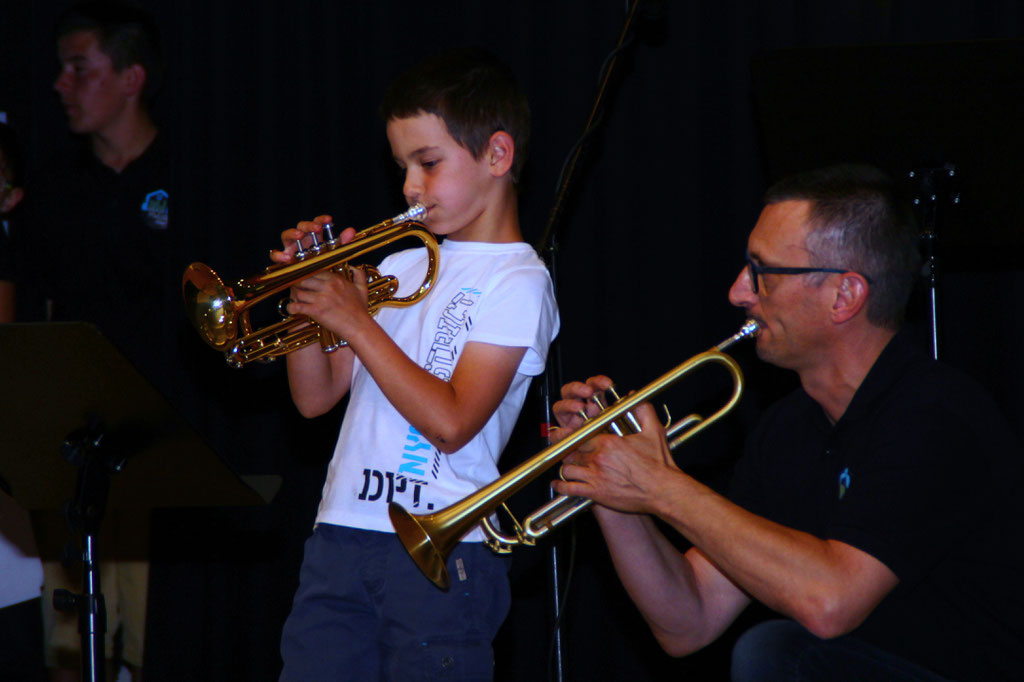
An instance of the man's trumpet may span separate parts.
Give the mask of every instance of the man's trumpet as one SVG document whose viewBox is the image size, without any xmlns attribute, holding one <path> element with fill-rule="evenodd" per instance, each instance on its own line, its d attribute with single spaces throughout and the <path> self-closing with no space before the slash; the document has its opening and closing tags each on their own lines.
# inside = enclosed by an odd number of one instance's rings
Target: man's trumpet
<svg viewBox="0 0 1024 682">
<path fill-rule="evenodd" d="M 488 485 L 450 506 L 431 514 L 413 515 L 393 501 L 389 506 L 389 515 L 397 535 L 423 573 L 441 589 L 448 589 L 449 579 L 446 564 L 448 556 L 458 542 L 479 523 L 488 539 L 487 544 L 497 553 L 508 553 L 515 545 L 530 545 L 591 504 L 589 499 L 562 495 L 556 498 L 520 523 L 514 519 L 514 536 L 502 534 L 489 522 L 489 517 L 512 496 L 545 471 L 565 458 L 577 445 L 599 433 L 609 431 L 624 435 L 624 431 L 639 432 L 631 410 L 674 384 L 683 377 L 707 363 L 716 363 L 725 367 L 733 379 L 733 390 L 728 402 L 707 418 L 692 414 L 679 423 L 668 425 L 666 432 L 670 447 L 675 448 L 725 416 L 738 402 L 743 390 L 743 376 L 738 364 L 723 351 L 738 341 L 758 334 L 758 323 L 749 319 L 737 333 L 711 349 L 689 359 L 640 390 L 616 401 L 563 440 L 547 448 Z"/>
<path fill-rule="evenodd" d="M 395 297 L 399 284 L 395 276 L 383 275 L 373 266 L 361 266 L 367 273 L 368 309 L 372 316 L 381 306 L 404 307 L 417 303 L 426 295 L 435 281 L 439 263 L 439 249 L 436 239 L 419 220 L 426 216 L 426 209 L 418 204 L 401 214 L 358 232 L 351 242 L 343 244 L 333 236 L 330 225 L 324 226 L 323 242 L 312 232 L 313 245 L 295 253 L 295 262 L 285 265 L 272 265 L 258 275 L 240 280 L 232 286 L 227 286 L 211 268 L 202 263 L 192 263 L 184 273 L 182 287 L 188 316 L 205 341 L 213 348 L 224 351 L 227 362 L 236 369 L 254 360 L 268 361 L 318 341 L 325 352 L 332 352 L 346 343 L 304 316 L 288 316 L 279 303 L 283 320 L 254 331 L 250 319 L 250 308 L 312 275 L 326 271 L 345 272 L 352 260 L 406 237 L 419 237 L 428 251 L 428 265 L 424 281 L 414 293 L 405 297 Z"/>
</svg>

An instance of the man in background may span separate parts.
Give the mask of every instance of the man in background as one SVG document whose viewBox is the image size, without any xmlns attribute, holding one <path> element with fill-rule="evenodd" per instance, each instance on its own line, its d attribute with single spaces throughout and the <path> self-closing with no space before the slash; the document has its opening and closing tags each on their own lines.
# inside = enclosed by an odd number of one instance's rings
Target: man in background
<svg viewBox="0 0 1024 682">
<path fill-rule="evenodd" d="M 86 321 L 94 324 L 147 379 L 166 394 L 171 391 L 176 366 L 161 349 L 175 318 L 167 314 L 171 300 L 178 301 L 176 270 L 169 217 L 170 153 L 166 142 L 150 112 L 164 70 L 160 37 L 154 19 L 141 9 L 114 2 L 79 2 L 61 15 L 54 30 L 61 69 L 54 84 L 75 142 L 34 173 L 23 237 L 45 234 L 50 242 L 58 244 L 33 270 L 27 300 L 40 303 L 25 311 L 25 318 L 52 321 Z M 108 612 L 107 657 L 122 661 L 138 679 L 142 664 L 148 580 L 149 510 L 110 510 L 103 523 L 100 544 L 102 551 L 101 583 Z M 80 638 L 75 614 L 55 612 L 50 601 L 51 592 L 75 577 L 55 561 L 47 561 L 43 612 L 47 627 L 47 661 L 55 680 L 78 677 Z M 67 539 L 67 532 L 58 526 L 40 531 L 40 543 L 51 548 Z M 119 633 L 117 653 L 111 637 Z"/>
</svg>

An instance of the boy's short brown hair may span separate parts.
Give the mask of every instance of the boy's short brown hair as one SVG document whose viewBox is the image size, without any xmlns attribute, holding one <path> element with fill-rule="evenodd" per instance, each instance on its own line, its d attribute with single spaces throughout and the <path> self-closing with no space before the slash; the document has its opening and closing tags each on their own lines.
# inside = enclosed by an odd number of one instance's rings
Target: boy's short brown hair
<svg viewBox="0 0 1024 682">
<path fill-rule="evenodd" d="M 518 182 L 527 154 L 529 139 L 529 109 L 526 99 L 511 70 L 493 55 L 483 49 L 463 48 L 444 51 L 422 61 L 395 79 L 388 88 L 380 107 L 380 112 L 385 121 L 416 116 L 423 113 L 434 114 L 443 120 L 451 137 L 478 160 L 485 151 L 488 142 L 493 132 L 504 131 L 512 137 L 515 147 L 511 176 L 514 183 Z"/>
</svg>

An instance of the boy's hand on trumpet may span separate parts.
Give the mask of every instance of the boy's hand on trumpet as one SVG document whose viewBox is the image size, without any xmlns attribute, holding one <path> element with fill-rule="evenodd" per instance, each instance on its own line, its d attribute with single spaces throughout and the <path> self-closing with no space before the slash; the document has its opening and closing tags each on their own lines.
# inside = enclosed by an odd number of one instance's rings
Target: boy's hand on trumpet
<svg viewBox="0 0 1024 682">
<path fill-rule="evenodd" d="M 323 327 L 348 340 L 358 332 L 358 325 L 370 319 L 367 309 L 367 277 L 360 267 L 348 268 L 348 276 L 329 271 L 318 272 L 292 286 L 291 299 L 287 307 L 288 314 L 305 315 Z M 286 264 L 295 262 L 295 254 L 300 246 L 306 250 L 314 244 L 312 234 L 317 235 L 317 241 L 323 242 L 322 234 L 325 225 L 333 222 L 331 215 L 321 215 L 310 221 L 300 221 L 295 228 L 281 232 L 282 249 L 270 251 L 271 260 L 277 263 Z M 339 240 L 342 244 L 352 242 L 357 231 L 350 227 L 342 231 Z"/>
<path fill-rule="evenodd" d="M 310 221 L 300 221 L 295 228 L 284 230 L 281 234 L 282 250 L 270 250 L 270 259 L 276 263 L 287 265 L 295 261 L 294 255 L 299 249 L 300 243 L 304 250 L 313 245 L 313 238 L 309 235 L 316 234 L 318 240 L 322 242 L 321 236 L 325 225 L 334 222 L 331 215 L 321 215 Z M 355 228 L 350 227 L 344 229 L 338 238 L 342 244 L 352 241 L 356 233 Z"/>
<path fill-rule="evenodd" d="M 591 419 L 600 413 L 601 409 L 592 399 L 595 395 L 606 404 L 603 393 L 613 385 L 612 380 L 606 376 L 598 375 L 587 379 L 586 382 L 572 382 L 563 386 L 561 390 L 562 399 L 553 404 L 553 413 L 558 422 L 558 426 L 549 430 L 549 442 L 554 443 L 560 441 L 579 428 L 586 422 L 580 413 L 585 411 L 587 418 Z"/>
<path fill-rule="evenodd" d="M 360 267 L 351 267 L 350 272 L 352 279 L 333 272 L 321 272 L 299 282 L 292 287 L 292 299 L 287 308 L 289 313 L 295 315 L 306 315 L 323 327 L 349 342 L 353 342 L 365 323 L 373 323 L 367 305 L 367 277 Z"/>
</svg>

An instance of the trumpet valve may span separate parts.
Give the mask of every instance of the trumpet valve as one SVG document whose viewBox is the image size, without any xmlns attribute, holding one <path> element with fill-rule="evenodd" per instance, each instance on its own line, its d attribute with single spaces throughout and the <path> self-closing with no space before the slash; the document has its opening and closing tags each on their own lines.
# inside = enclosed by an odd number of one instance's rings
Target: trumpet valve
<svg viewBox="0 0 1024 682">
<path fill-rule="evenodd" d="M 308 250 L 312 252 L 314 255 L 318 255 L 323 250 L 326 245 L 326 242 L 321 244 L 319 236 L 316 232 L 310 232 L 311 240 L 311 245 Z"/>
<path fill-rule="evenodd" d="M 333 234 L 333 223 L 328 222 L 323 227 L 323 231 L 326 235 L 325 244 L 332 248 L 336 244 L 337 240 Z"/>
<path fill-rule="evenodd" d="M 319 339 L 322 352 L 327 353 L 333 353 L 342 347 L 347 344 L 343 342 L 332 332 L 320 326 L 319 333 Z"/>
<path fill-rule="evenodd" d="M 312 242 L 309 247 L 303 247 L 301 238 L 297 243 L 297 249 L 293 257 L 298 261 L 302 261 L 311 255 L 317 255 L 323 250 L 325 244 L 321 244 L 317 232 L 308 232 Z"/>
</svg>

